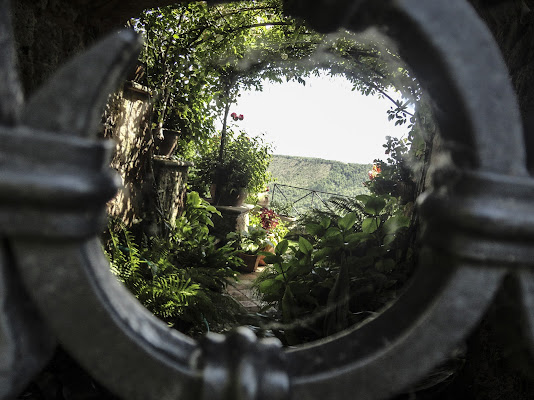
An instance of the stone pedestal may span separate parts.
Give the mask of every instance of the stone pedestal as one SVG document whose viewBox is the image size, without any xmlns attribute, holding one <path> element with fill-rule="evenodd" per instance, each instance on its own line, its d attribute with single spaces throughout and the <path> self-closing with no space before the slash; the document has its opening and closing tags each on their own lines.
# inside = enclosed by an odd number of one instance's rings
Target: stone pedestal
<svg viewBox="0 0 534 400">
<path fill-rule="evenodd" d="M 229 232 L 239 232 L 248 230 L 249 218 L 248 214 L 254 207 L 253 205 L 245 204 L 241 206 L 215 206 L 222 215 L 222 218 L 214 215 L 212 218 L 214 225 L 212 229 L 212 234 L 223 241 Z"/>
<path fill-rule="evenodd" d="M 154 173 L 157 201 L 156 205 L 160 210 L 164 220 L 174 226 L 176 218 L 183 209 L 186 192 L 186 186 L 188 174 L 188 169 L 193 163 L 178 160 L 174 160 L 161 156 L 154 156 Z M 158 225 L 163 225 L 165 221 L 160 221 Z M 158 228 L 164 228 L 164 226 Z"/>
</svg>

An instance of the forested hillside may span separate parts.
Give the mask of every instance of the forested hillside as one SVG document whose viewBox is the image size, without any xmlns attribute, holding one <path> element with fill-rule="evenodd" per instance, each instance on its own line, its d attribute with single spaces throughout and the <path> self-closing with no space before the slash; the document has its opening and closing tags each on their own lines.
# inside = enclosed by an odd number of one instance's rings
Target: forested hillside
<svg viewBox="0 0 534 400">
<path fill-rule="evenodd" d="M 278 155 L 274 155 L 269 168 L 275 183 L 324 192 L 347 196 L 354 196 L 369 193 L 362 183 L 368 180 L 368 172 L 373 164 L 352 164 L 329 160 L 314 158 Z M 279 193 L 280 188 L 291 203 L 292 202 L 306 195 L 306 191 L 282 187 L 278 187 L 274 193 L 274 201 L 279 205 L 288 201 Z M 330 195 L 319 194 L 325 201 Z M 271 196 L 273 189 L 273 182 L 270 186 Z M 301 205 L 309 206 L 309 202 L 305 202 Z"/>
</svg>

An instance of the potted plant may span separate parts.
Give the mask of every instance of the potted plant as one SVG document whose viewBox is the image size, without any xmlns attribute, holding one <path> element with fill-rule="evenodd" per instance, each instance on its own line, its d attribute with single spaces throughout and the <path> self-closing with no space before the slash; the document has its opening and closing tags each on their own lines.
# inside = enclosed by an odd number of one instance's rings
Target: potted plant
<svg viewBox="0 0 534 400">
<path fill-rule="evenodd" d="M 197 180 L 200 185 L 206 187 L 212 187 L 212 205 L 242 205 L 248 194 L 258 193 L 263 190 L 269 178 L 267 170 L 271 159 L 271 146 L 265 143 L 262 137 L 249 137 L 244 131 L 236 134 L 228 130 L 224 154 L 222 160 L 218 155 L 218 138 L 214 138 L 208 143 L 209 149 L 195 163 L 197 167 Z"/>
<path fill-rule="evenodd" d="M 248 227 L 249 231 L 237 232 L 231 232 L 227 235 L 228 243 L 238 251 L 238 256 L 243 260 L 245 264 L 241 271 L 246 272 L 254 272 L 259 264 L 260 260 L 264 259 L 264 255 L 258 254 L 264 249 L 270 247 L 274 247 L 267 237 L 267 231 L 260 227 Z"/>
<path fill-rule="evenodd" d="M 175 149 L 178 142 L 178 139 L 181 133 L 182 132 L 174 130 L 168 129 L 161 129 L 161 136 L 159 135 L 157 136 L 155 141 L 156 145 L 157 154 L 166 157 L 170 157 Z"/>
</svg>

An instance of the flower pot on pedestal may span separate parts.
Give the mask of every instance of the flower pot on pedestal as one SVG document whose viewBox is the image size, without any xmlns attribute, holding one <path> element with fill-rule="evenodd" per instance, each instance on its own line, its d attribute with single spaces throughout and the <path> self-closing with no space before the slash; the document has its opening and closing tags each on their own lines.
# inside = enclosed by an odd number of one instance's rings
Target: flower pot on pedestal
<svg viewBox="0 0 534 400">
<path fill-rule="evenodd" d="M 156 139 L 156 150 L 158 155 L 161 155 L 166 157 L 170 157 L 175 148 L 177 144 L 180 133 L 179 131 L 172 130 L 166 129 L 162 129 L 163 139 Z"/>
<path fill-rule="evenodd" d="M 243 206 L 248 194 L 245 188 L 237 189 L 232 189 L 226 188 L 223 186 L 220 190 L 218 185 L 212 184 L 210 188 L 210 192 L 212 200 L 212 205 L 227 206 Z"/>
</svg>

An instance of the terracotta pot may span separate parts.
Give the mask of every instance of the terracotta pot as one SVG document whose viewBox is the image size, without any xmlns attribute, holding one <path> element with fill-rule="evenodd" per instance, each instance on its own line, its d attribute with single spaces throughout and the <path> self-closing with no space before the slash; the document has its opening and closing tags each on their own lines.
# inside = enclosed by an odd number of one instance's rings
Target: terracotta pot
<svg viewBox="0 0 534 400">
<path fill-rule="evenodd" d="M 243 272 L 250 273 L 255 271 L 258 266 L 260 259 L 261 256 L 256 255 L 252 255 L 243 253 L 239 253 L 238 256 L 245 262 L 245 266 L 244 266 L 239 269 Z"/>
<path fill-rule="evenodd" d="M 271 246 L 268 246 L 261 250 L 261 251 L 265 252 L 269 252 L 273 254 L 275 254 L 275 248 Z M 260 259 L 258 265 L 261 266 L 265 266 L 266 264 L 264 260 L 265 256 L 263 255 L 259 255 Z"/>
</svg>

